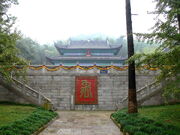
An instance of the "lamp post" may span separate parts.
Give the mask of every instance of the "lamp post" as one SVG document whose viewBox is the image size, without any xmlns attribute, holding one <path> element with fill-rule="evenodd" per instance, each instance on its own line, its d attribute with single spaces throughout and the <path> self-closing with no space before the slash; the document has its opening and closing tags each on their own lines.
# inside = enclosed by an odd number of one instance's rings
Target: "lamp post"
<svg viewBox="0 0 180 135">
<path fill-rule="evenodd" d="M 136 89 L 136 84 L 135 67 L 135 63 L 134 61 L 128 64 L 129 69 L 128 67 L 128 113 L 137 113 L 138 111 L 137 106 Z M 130 0 L 126 0 L 126 18 L 127 32 L 127 36 L 128 52 L 128 58 L 129 58 L 134 55 L 134 50 L 133 35 L 132 28 L 131 11 L 131 7 Z"/>
</svg>

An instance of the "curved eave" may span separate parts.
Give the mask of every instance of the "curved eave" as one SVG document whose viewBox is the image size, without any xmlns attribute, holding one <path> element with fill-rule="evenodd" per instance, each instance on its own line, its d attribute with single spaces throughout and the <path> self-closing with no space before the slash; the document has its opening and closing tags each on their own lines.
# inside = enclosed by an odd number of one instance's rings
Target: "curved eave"
<svg viewBox="0 0 180 135">
<path fill-rule="evenodd" d="M 86 49 L 94 50 L 92 49 L 98 50 L 102 50 L 102 49 L 106 50 L 113 49 L 119 49 L 123 46 L 121 45 L 116 47 L 102 48 L 68 48 L 68 46 L 65 47 L 56 45 L 54 46 L 58 49 L 71 50 L 69 49 L 77 50 L 81 49 L 88 50 Z"/>
<path fill-rule="evenodd" d="M 66 61 L 70 60 L 68 61 L 75 60 L 124 60 L 122 61 L 127 60 L 126 58 L 116 57 L 47 57 L 46 56 L 47 60 L 52 61 L 62 61 L 62 60 Z"/>
<path fill-rule="evenodd" d="M 77 52 L 79 50 L 80 51 L 84 51 L 84 52 L 88 50 L 98 50 L 109 51 L 107 52 L 111 51 L 114 52 L 115 55 L 118 54 L 118 53 L 122 47 L 122 45 L 118 46 L 118 47 L 104 48 L 73 48 L 61 47 L 57 45 L 55 45 L 56 49 L 58 50 L 61 55 L 62 55 L 66 52 L 63 51 L 69 51 L 74 52 L 72 51 Z"/>
<path fill-rule="evenodd" d="M 52 62 L 54 60 L 50 57 L 46 56 L 47 61 L 51 63 L 51 64 L 55 64 Z"/>
</svg>

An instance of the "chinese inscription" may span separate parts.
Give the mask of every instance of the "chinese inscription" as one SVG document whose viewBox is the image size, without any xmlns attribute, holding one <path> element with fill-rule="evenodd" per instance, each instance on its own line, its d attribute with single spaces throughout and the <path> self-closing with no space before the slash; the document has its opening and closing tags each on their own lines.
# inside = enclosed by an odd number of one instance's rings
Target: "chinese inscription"
<svg viewBox="0 0 180 135">
<path fill-rule="evenodd" d="M 97 77 L 95 76 L 76 76 L 76 81 L 75 88 L 76 86 L 75 95 L 75 104 L 98 104 L 97 85 Z"/>
<path fill-rule="evenodd" d="M 89 82 L 86 80 L 82 80 L 81 83 L 82 86 L 80 92 L 80 97 L 83 98 L 81 97 L 86 98 L 92 98 L 91 84 L 91 82 Z"/>
</svg>

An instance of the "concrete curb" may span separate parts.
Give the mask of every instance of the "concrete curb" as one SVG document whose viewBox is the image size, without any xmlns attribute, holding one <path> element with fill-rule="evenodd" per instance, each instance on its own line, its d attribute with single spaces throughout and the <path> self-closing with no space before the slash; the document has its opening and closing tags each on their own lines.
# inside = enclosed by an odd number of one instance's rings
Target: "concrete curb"
<svg viewBox="0 0 180 135">
<path fill-rule="evenodd" d="M 41 127 L 36 131 L 32 134 L 30 135 L 37 135 L 50 125 L 56 120 L 59 118 L 59 115 L 58 115 L 46 124 Z"/>
<path fill-rule="evenodd" d="M 111 114 L 110 117 L 110 118 L 113 122 L 120 130 L 121 133 L 122 131 L 123 135 L 131 135 L 127 132 L 123 131 L 124 130 L 120 127 L 122 127 L 120 123 L 116 122 L 116 121 L 112 116 Z"/>
</svg>

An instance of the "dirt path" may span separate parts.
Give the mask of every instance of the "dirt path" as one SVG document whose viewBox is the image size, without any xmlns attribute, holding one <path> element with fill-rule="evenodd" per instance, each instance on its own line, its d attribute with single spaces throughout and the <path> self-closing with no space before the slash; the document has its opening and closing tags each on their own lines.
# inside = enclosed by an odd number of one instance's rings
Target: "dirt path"
<svg viewBox="0 0 180 135">
<path fill-rule="evenodd" d="M 58 112 L 60 117 L 55 121 L 48 127 L 42 132 L 38 135 L 122 135 L 120 132 L 120 131 L 112 121 L 110 118 L 111 111 L 60 111 Z"/>
</svg>

